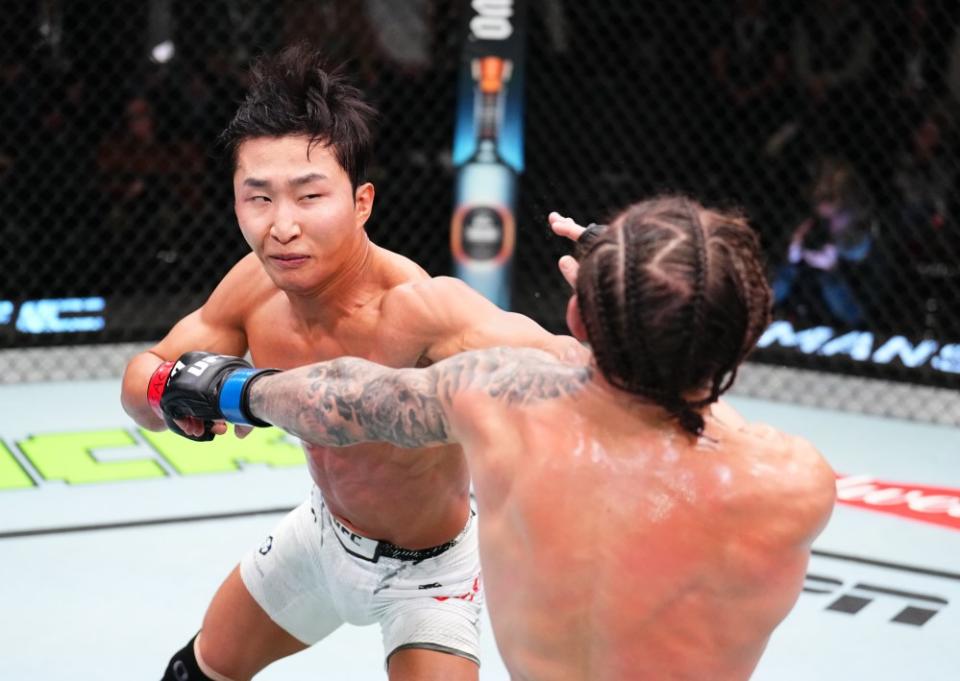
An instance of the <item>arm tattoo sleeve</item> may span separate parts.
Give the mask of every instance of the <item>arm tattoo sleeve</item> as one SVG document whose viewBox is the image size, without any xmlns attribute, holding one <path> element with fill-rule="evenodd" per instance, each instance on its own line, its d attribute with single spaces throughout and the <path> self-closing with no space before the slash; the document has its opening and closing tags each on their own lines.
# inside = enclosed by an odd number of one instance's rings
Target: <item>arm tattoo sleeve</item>
<svg viewBox="0 0 960 681">
<path fill-rule="evenodd" d="M 518 406 L 557 398 L 577 392 L 590 378 L 590 368 L 563 365 L 542 351 L 502 348 L 462 353 L 425 369 L 391 369 L 358 358 L 343 358 L 265 377 L 256 381 L 250 391 L 250 407 L 253 414 L 312 443 L 328 446 L 342 446 L 368 441 L 386 441 L 402 447 L 420 447 L 453 442 L 449 418 L 455 396 L 467 390 L 482 392 L 487 398 Z"/>
</svg>

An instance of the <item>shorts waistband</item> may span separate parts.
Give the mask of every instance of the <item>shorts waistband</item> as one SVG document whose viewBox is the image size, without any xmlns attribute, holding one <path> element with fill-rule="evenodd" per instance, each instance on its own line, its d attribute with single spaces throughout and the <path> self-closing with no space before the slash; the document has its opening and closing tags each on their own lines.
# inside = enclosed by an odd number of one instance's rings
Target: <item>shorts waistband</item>
<svg viewBox="0 0 960 681">
<path fill-rule="evenodd" d="M 376 563 L 382 557 L 391 558 L 406 561 L 418 562 L 441 555 L 461 541 L 470 527 L 476 511 L 471 507 L 467 522 L 459 534 L 449 541 L 439 545 L 422 549 L 412 549 L 401 547 L 386 541 L 372 539 L 359 534 L 344 525 L 326 508 L 321 496 L 317 495 L 320 499 L 321 512 L 330 519 L 335 534 L 339 542 L 346 552 L 361 559 Z"/>
</svg>

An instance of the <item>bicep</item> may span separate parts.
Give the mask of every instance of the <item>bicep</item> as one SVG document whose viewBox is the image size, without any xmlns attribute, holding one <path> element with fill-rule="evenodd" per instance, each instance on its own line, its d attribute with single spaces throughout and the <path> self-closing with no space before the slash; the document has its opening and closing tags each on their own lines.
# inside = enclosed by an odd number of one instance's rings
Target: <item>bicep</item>
<svg viewBox="0 0 960 681">
<path fill-rule="evenodd" d="M 199 350 L 242 357 L 248 349 L 245 328 L 245 316 L 260 303 L 265 286 L 269 283 L 256 256 L 252 254 L 240 259 L 220 282 L 203 305 L 180 320 L 160 342 L 149 351 L 167 360 L 175 359 L 185 352 Z"/>
<path fill-rule="evenodd" d="M 180 320 L 162 340 L 149 351 L 165 360 L 173 360 L 186 352 L 197 350 L 239 356 L 244 355 L 247 349 L 245 333 L 241 327 L 222 318 L 208 307 L 209 303 Z"/>
<path fill-rule="evenodd" d="M 158 344 L 132 358 L 126 366 L 122 382 L 121 402 L 125 410 L 142 425 L 156 430 L 162 428 L 162 422 L 152 411 L 147 402 L 147 385 L 154 372 L 161 363 L 175 360 L 187 351 L 203 350 L 232 355 L 243 355 L 246 350 L 245 336 L 241 330 L 225 324 L 212 323 L 204 314 L 204 309 L 200 308 L 182 319 L 173 328 Z"/>
</svg>

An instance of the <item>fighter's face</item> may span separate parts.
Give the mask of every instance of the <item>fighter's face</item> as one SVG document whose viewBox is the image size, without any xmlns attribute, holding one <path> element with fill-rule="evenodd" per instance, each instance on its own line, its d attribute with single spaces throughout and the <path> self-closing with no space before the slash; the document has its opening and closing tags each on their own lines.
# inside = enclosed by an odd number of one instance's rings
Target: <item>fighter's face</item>
<svg viewBox="0 0 960 681">
<path fill-rule="evenodd" d="M 259 258 L 271 279 L 283 290 L 311 289 L 334 275 L 353 252 L 372 207 L 374 189 L 368 182 L 353 190 L 348 176 L 330 149 L 319 144 L 309 148 L 309 139 L 304 136 L 256 138 L 243 142 L 238 149 L 234 181 L 235 211 L 244 238 Z"/>
</svg>

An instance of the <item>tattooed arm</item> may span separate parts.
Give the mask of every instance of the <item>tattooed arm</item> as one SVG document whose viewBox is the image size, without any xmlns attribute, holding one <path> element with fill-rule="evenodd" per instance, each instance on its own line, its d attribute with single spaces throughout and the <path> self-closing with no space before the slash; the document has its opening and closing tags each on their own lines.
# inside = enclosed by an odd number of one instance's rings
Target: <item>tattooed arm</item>
<svg viewBox="0 0 960 681">
<path fill-rule="evenodd" d="M 455 396 L 470 391 L 515 406 L 556 399 L 579 391 L 590 378 L 589 367 L 562 364 L 546 352 L 529 349 L 497 348 L 460 354 L 424 369 L 391 369 L 359 358 L 342 358 L 259 378 L 251 387 L 248 404 L 252 414 L 311 443 L 329 446 L 342 446 L 368 441 L 386 441 L 402 447 L 420 447 L 455 442 L 451 421 Z"/>
</svg>

